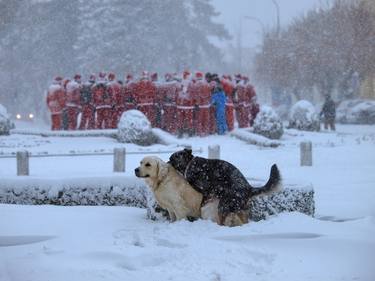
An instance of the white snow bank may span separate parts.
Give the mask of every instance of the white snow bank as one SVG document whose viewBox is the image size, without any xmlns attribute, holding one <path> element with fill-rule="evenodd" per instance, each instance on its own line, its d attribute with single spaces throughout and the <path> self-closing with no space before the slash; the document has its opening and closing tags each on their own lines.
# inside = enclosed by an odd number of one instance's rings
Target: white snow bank
<svg viewBox="0 0 375 281">
<path fill-rule="evenodd" d="M 7 218 L 0 221 L 0 242 L 4 239 L 15 244 L 20 240 L 19 236 L 23 236 L 23 245 L 0 248 L 0 280 L 28 280 L 32 281 L 49 280 L 59 281 L 72 280 L 108 281 L 121 280 L 158 280 L 201 281 L 214 280 L 239 281 L 252 280 L 256 281 L 287 280 L 292 281 L 309 280 L 351 280 L 372 281 L 374 276 L 373 264 L 375 221 L 371 217 L 339 223 L 319 220 L 297 213 L 291 213 L 275 216 L 266 221 L 254 222 L 235 228 L 222 227 L 208 221 L 199 220 L 192 223 L 185 221 L 171 223 L 158 221 L 152 222 L 145 219 L 145 210 L 128 207 L 72 207 L 0 205 L 0 216 Z"/>
<path fill-rule="evenodd" d="M 245 142 L 249 144 L 266 147 L 277 147 L 281 145 L 281 143 L 277 141 L 269 139 L 265 137 L 251 132 L 247 129 L 236 129 L 232 131 L 231 130 L 230 135 Z"/>
</svg>

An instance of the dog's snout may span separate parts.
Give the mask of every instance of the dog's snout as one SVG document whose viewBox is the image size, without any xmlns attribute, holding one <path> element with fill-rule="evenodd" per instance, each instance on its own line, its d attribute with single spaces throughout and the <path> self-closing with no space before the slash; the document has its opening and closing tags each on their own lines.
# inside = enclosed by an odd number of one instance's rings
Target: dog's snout
<svg viewBox="0 0 375 281">
<path fill-rule="evenodd" d="M 135 168 L 135 170 L 134 171 L 136 176 L 139 177 L 139 168 Z"/>
</svg>

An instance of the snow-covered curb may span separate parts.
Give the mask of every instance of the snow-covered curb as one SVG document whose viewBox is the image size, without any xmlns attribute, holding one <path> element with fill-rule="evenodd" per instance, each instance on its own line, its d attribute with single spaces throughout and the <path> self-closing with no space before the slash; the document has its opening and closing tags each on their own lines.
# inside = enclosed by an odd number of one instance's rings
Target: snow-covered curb
<svg viewBox="0 0 375 281">
<path fill-rule="evenodd" d="M 150 192 L 144 181 L 132 176 L 117 176 L 113 177 L 83 178 L 57 179 L 49 179 L 29 178 L 23 177 L 12 179 L 5 179 L 0 182 L 0 203 L 15 204 L 25 204 L 34 205 L 39 204 L 70 205 L 121 205 L 145 208 L 152 205 L 152 200 L 150 200 Z M 252 221 L 259 221 L 277 213 L 297 211 L 312 216 L 314 215 L 315 206 L 314 201 L 314 192 L 311 186 L 296 186 L 288 185 L 281 192 L 267 196 L 259 196 L 252 200 L 250 212 Z M 153 210 L 149 214 L 155 214 Z"/>
<path fill-rule="evenodd" d="M 64 131 L 53 131 L 49 130 L 27 129 L 13 129 L 9 131 L 12 134 L 30 135 L 34 135 L 48 137 L 103 137 L 109 137 L 116 138 L 117 136 L 117 130 L 115 129 L 93 130 L 86 130 Z"/>
<path fill-rule="evenodd" d="M 244 141 L 249 144 L 266 147 L 277 147 L 281 145 L 281 143 L 277 141 L 272 140 L 260 135 L 251 132 L 247 129 L 235 129 L 229 134 L 240 140 Z"/>
</svg>

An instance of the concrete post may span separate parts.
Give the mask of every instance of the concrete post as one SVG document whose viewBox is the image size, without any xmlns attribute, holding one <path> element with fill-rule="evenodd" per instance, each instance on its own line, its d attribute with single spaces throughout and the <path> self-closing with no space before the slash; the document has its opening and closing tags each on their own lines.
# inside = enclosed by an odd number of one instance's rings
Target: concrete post
<svg viewBox="0 0 375 281">
<path fill-rule="evenodd" d="M 126 149 L 124 148 L 114 148 L 114 158 L 113 171 L 116 172 L 125 172 L 125 161 Z"/>
<path fill-rule="evenodd" d="M 308 142 L 301 142 L 300 145 L 300 165 L 303 166 L 312 166 L 312 144 L 309 140 Z"/>
<path fill-rule="evenodd" d="M 28 176 L 29 174 L 29 155 L 28 151 L 19 151 L 16 153 L 17 163 L 17 176 Z"/>
<path fill-rule="evenodd" d="M 220 145 L 213 145 L 208 147 L 208 159 L 220 159 Z"/>
</svg>

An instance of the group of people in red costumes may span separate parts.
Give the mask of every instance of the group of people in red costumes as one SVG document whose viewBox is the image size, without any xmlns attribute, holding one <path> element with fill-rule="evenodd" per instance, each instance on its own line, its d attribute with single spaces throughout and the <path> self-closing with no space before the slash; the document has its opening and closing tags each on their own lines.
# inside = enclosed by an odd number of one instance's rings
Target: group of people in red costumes
<svg viewBox="0 0 375 281">
<path fill-rule="evenodd" d="M 116 74 L 100 72 L 97 76 L 92 73 L 86 82 L 82 82 L 82 76 L 76 73 L 72 80 L 58 76 L 54 80 L 47 93 L 47 105 L 51 114 L 52 130 L 72 130 L 111 129 L 116 128 L 123 112 L 132 109 L 136 109 L 144 113 L 153 127 L 157 127 L 169 132 L 180 136 L 184 134 L 204 136 L 217 132 L 217 122 L 215 114 L 215 106 L 212 102 L 212 94 L 219 87 L 225 94 L 225 121 L 227 130 L 233 130 L 236 119 L 239 128 L 250 127 L 259 110 L 254 87 L 249 82 L 249 77 L 240 74 L 220 76 L 216 74 L 184 71 L 181 75 L 169 73 L 164 75 L 164 79 L 160 79 L 157 73 L 148 74 L 145 70 L 136 80 L 133 75 L 127 74 L 124 81 L 116 79 Z"/>
</svg>

